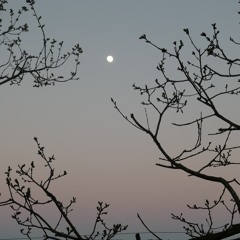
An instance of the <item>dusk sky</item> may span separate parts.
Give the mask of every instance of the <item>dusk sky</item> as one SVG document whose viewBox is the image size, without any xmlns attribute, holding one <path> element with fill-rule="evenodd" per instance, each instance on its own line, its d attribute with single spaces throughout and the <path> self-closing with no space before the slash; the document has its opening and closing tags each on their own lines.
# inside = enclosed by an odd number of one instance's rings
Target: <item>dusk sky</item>
<svg viewBox="0 0 240 240">
<path fill-rule="evenodd" d="M 69 201 L 73 195 L 77 198 L 72 218 L 82 233 L 87 234 L 91 231 L 96 213 L 97 200 L 110 203 L 109 213 L 106 218 L 109 223 L 120 223 L 129 225 L 127 232 L 139 232 L 146 231 L 137 218 L 138 212 L 153 231 L 182 231 L 182 225 L 171 219 L 171 213 L 186 213 L 186 216 L 194 217 L 194 213 L 188 210 L 186 204 L 202 203 L 209 196 L 213 197 L 216 190 L 215 185 L 187 177 L 184 173 L 162 169 L 156 166 L 159 155 L 157 149 L 150 138 L 127 123 L 114 108 L 110 98 L 114 98 L 124 113 L 128 115 L 132 113 L 144 121 L 144 108 L 140 105 L 141 99 L 137 92 L 133 91 L 132 83 L 143 85 L 153 83 L 155 79 L 161 77 L 156 68 L 162 54 L 138 38 L 144 33 L 155 43 L 161 47 L 171 48 L 173 41 L 181 39 L 188 42 L 182 28 L 188 28 L 199 44 L 203 40 L 199 37 L 202 31 L 210 32 L 212 23 L 216 22 L 221 32 L 221 40 L 228 45 L 230 36 L 239 37 L 239 1 L 213 0 L 161 0 L 70 0 L 38 0 L 36 6 L 37 10 L 46 26 L 46 32 L 49 37 L 64 41 L 64 50 L 70 49 L 75 43 L 79 43 L 83 50 L 80 59 L 81 63 L 78 71 L 79 80 L 57 85 L 53 87 L 33 88 L 31 79 L 27 79 L 19 86 L 2 85 L 0 89 L 1 128 L 0 143 L 1 172 L 0 173 L 2 198 L 7 194 L 4 173 L 8 166 L 16 167 L 20 163 L 29 163 L 33 160 L 38 161 L 37 149 L 33 137 L 38 137 L 40 143 L 46 147 L 46 154 L 56 156 L 55 166 L 59 171 L 66 170 L 69 174 L 57 183 L 54 190 L 57 196 L 64 201 Z M 21 237 L 17 224 L 11 218 L 11 210 L 1 208 L 0 227 L 0 238 Z M 26 37 L 24 44 L 31 53 L 41 45 L 41 36 L 36 29 L 31 32 L 31 27 L 36 26 L 34 18 L 29 15 L 29 19 L 32 23 Z M 179 147 L 179 141 L 183 144 L 187 140 L 177 136 L 171 129 L 166 129 L 165 141 L 168 148 L 177 151 Z M 23 5 L 24 0 L 9 1 L 13 8 Z M 159 234 L 166 239 L 181 239 L 182 235 L 175 237 Z M 111 64 L 106 61 L 107 55 L 112 55 L 114 60 Z M 186 47 L 185 51 L 187 56 L 192 54 Z M 66 65 L 64 71 L 69 71 L 71 66 Z"/>
</svg>

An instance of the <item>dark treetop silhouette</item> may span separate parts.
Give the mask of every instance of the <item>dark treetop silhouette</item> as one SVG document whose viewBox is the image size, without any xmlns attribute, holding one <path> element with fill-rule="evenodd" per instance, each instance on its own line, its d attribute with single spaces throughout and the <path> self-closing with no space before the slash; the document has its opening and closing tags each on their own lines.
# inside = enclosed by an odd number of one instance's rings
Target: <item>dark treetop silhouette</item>
<svg viewBox="0 0 240 240">
<path fill-rule="evenodd" d="M 4 0 L 0 0 L 0 9 L 1 13 L 0 24 L 0 44 L 1 50 L 6 56 L 5 61 L 1 58 L 0 69 L 0 86 L 7 83 L 19 85 L 28 75 L 33 79 L 33 87 L 39 87 L 46 86 L 78 79 L 76 76 L 79 64 L 79 56 L 82 50 L 77 43 L 69 52 L 63 53 L 63 42 L 48 38 L 45 33 L 41 18 L 37 13 L 35 7 L 35 1 L 31 0 L 26 0 L 26 5 L 22 7 L 16 12 L 12 9 L 8 9 L 8 2 Z M 34 139 L 37 144 L 38 152 L 42 161 L 43 166 L 46 171 L 46 176 L 39 179 L 36 175 L 36 165 L 33 160 L 29 166 L 24 164 L 18 166 L 14 176 L 11 166 L 7 168 L 6 175 L 6 182 L 9 192 L 9 197 L 4 196 L 5 200 L 0 201 L 0 206 L 10 206 L 13 211 L 13 217 L 21 227 L 21 233 L 31 239 L 32 232 L 41 232 L 44 239 L 96 239 L 97 237 L 103 239 L 111 239 L 118 233 L 128 228 L 119 224 L 114 224 L 110 227 L 107 226 L 102 217 L 107 214 L 108 204 L 102 202 L 98 202 L 97 211 L 97 215 L 93 225 L 93 231 L 87 236 L 82 236 L 72 222 L 69 215 L 72 210 L 72 205 L 76 202 L 76 198 L 73 197 L 68 204 L 62 203 L 52 191 L 52 183 L 66 175 L 66 171 L 57 175 L 53 166 L 55 158 L 54 155 L 50 157 L 46 156 L 43 148 L 35 137 Z M 35 19 L 42 36 L 42 44 L 40 52 L 33 55 L 27 52 L 22 46 L 22 35 L 30 30 L 27 23 L 21 23 L 21 19 L 29 10 Z M 62 70 L 66 62 L 72 60 L 73 71 L 67 76 L 58 75 L 56 70 Z M 49 206 L 56 211 L 56 221 L 52 222 L 48 217 L 43 214 L 42 208 L 46 209 Z"/>
<path fill-rule="evenodd" d="M 24 6 L 16 12 L 12 9 L 7 9 L 7 1 L 1 0 L 0 5 L 1 18 L 0 21 L 0 44 L 1 52 L 7 55 L 4 62 L 2 58 L 0 66 L 0 86 L 6 83 L 15 84 L 20 84 L 29 74 L 33 79 L 34 87 L 39 87 L 49 85 L 53 85 L 58 82 L 66 82 L 70 80 L 78 80 L 76 76 L 79 63 L 79 56 L 82 51 L 78 43 L 69 51 L 63 54 L 63 41 L 59 42 L 46 36 L 44 29 L 45 27 L 41 20 L 41 16 L 38 16 L 34 6 L 35 2 L 36 1 L 30 0 L 25 1 L 29 6 Z M 30 54 L 27 50 L 22 48 L 22 40 L 23 34 L 29 31 L 29 27 L 27 23 L 22 23 L 22 17 L 29 11 L 31 11 L 42 36 L 41 46 L 39 46 L 40 51 L 34 55 Z M 66 62 L 71 60 L 72 58 L 73 71 L 70 72 L 68 76 L 57 75 L 57 70 L 62 68 Z"/>
<path fill-rule="evenodd" d="M 219 30 L 214 22 L 210 35 L 204 32 L 200 34 L 204 42 L 204 46 L 199 47 L 187 28 L 183 30 L 187 37 L 189 45 L 186 49 L 183 40 L 173 42 L 173 51 L 163 48 L 151 42 L 144 33 L 140 38 L 161 53 L 161 60 L 157 66 L 162 80 L 156 79 L 155 83 L 151 85 L 147 84 L 142 87 L 134 84 L 133 88 L 140 93 L 144 99 L 141 103 L 144 108 L 146 119 L 144 123 L 133 114 L 127 117 L 118 106 L 115 100 L 111 99 L 115 107 L 126 121 L 139 130 L 147 134 L 153 141 L 160 153 L 159 162 L 155 165 L 165 168 L 185 172 L 191 181 L 193 177 L 210 182 L 216 183 L 218 187 L 222 185 L 222 190 L 213 202 L 207 199 L 202 206 L 195 205 L 187 207 L 195 211 L 206 211 L 206 223 L 200 223 L 188 220 L 182 215 L 172 214 L 172 218 L 184 224 L 184 228 L 191 239 L 218 240 L 240 233 L 240 224 L 239 220 L 240 210 L 239 187 L 240 183 L 238 177 L 230 175 L 226 177 L 219 175 L 218 169 L 227 169 L 233 165 L 240 164 L 238 157 L 240 144 L 234 140 L 240 127 L 237 117 L 234 121 L 234 112 L 239 112 L 238 108 L 240 87 L 239 73 L 240 59 L 236 57 L 230 57 L 230 53 L 227 53 L 227 46 L 223 47 L 219 38 Z M 176 128 L 184 128 L 185 134 L 181 138 L 188 136 L 195 137 L 195 143 L 191 139 L 192 147 L 183 146 L 183 140 L 175 149 L 182 145 L 182 148 L 178 153 L 173 153 L 174 146 L 167 147 L 166 135 L 162 134 L 166 122 L 172 122 L 172 132 L 168 135 L 173 136 Z M 213 213 L 221 205 L 228 213 L 223 225 L 218 225 Z M 177 122 L 169 118 L 169 113 L 176 113 L 176 120 L 180 113 L 183 122 Z M 239 50 L 240 43 L 231 38 L 229 44 Z M 223 100 L 230 103 L 230 109 L 222 107 Z M 185 51 L 190 49 L 190 56 L 186 59 Z M 172 67 L 176 65 L 176 72 L 174 75 Z M 147 227 L 143 220 L 138 216 L 142 223 Z M 173 64 L 167 69 L 169 63 Z M 228 110 L 232 110 L 231 115 Z M 192 130 L 195 125 L 195 131 Z"/>
<path fill-rule="evenodd" d="M 98 202 L 97 211 L 97 215 L 93 225 L 93 231 L 87 236 L 82 236 L 77 228 L 71 220 L 69 215 L 73 210 L 72 205 L 77 201 L 74 196 L 67 205 L 61 202 L 53 192 L 52 183 L 61 178 L 67 174 L 65 170 L 63 173 L 58 174 L 55 172 L 54 163 L 55 159 L 54 155 L 48 157 L 46 156 L 44 147 L 40 145 L 36 136 L 34 139 L 38 148 L 38 155 L 40 156 L 42 165 L 46 171 L 46 177 L 38 178 L 37 173 L 36 165 L 33 160 L 29 166 L 24 165 L 19 165 L 16 171 L 17 177 L 13 176 L 11 167 L 10 166 L 6 172 L 6 181 L 9 191 L 10 196 L 8 200 L 0 202 L 0 206 L 10 206 L 14 212 L 12 216 L 22 228 L 21 229 L 21 233 L 31 239 L 32 230 L 41 230 L 45 239 L 87 239 L 91 240 L 99 238 L 108 240 L 112 238 L 118 233 L 127 229 L 127 226 L 123 226 L 120 224 L 114 224 L 110 227 L 108 227 L 103 218 L 108 212 L 109 204 Z M 52 214 L 56 214 L 56 219 L 53 223 L 49 218 L 42 210 L 47 207 L 51 207 Z"/>
</svg>

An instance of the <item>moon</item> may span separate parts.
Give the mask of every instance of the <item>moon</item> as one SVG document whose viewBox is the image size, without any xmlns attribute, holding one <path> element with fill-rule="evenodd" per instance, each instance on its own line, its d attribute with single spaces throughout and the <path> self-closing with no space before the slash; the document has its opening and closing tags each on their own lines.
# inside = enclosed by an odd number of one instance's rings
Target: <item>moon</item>
<svg viewBox="0 0 240 240">
<path fill-rule="evenodd" d="M 107 60 L 109 63 L 113 62 L 114 59 L 113 58 L 110 54 L 108 57 L 107 55 Z"/>
</svg>

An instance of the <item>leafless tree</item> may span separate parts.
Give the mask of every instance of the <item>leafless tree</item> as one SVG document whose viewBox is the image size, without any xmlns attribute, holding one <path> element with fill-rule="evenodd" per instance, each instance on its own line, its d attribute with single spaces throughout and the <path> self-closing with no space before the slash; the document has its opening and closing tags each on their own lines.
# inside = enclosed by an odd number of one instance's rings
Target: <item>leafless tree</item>
<svg viewBox="0 0 240 240">
<path fill-rule="evenodd" d="M 239 102 L 240 83 L 240 58 L 232 56 L 239 50 L 240 43 L 230 37 L 228 46 L 222 46 L 220 33 L 215 22 L 211 27 L 210 33 L 201 32 L 200 36 L 203 40 L 200 46 L 187 28 L 183 30 L 187 37 L 186 41 L 174 41 L 172 50 L 160 47 L 154 43 L 144 34 L 139 38 L 160 52 L 161 59 L 157 67 L 161 77 L 153 83 L 142 86 L 133 85 L 134 90 L 138 91 L 143 98 L 142 104 L 146 120 L 142 120 L 134 114 L 126 115 L 118 106 L 115 100 L 111 99 L 115 107 L 126 121 L 127 121 L 138 130 L 143 132 L 149 136 L 159 151 L 159 161 L 156 165 L 163 168 L 185 172 L 189 179 L 196 178 L 214 183 L 222 189 L 214 201 L 207 199 L 202 205 L 187 206 L 194 211 L 206 211 L 206 221 L 201 223 L 188 220 L 181 214 L 172 214 L 172 218 L 183 223 L 186 233 L 191 239 L 206 240 L 220 240 L 240 233 L 240 224 L 239 220 L 240 210 L 240 202 L 239 195 L 240 185 L 239 176 L 230 174 L 221 175 L 223 170 L 227 170 L 233 166 L 238 167 L 239 163 L 239 140 L 238 131 L 240 127 L 239 119 L 236 112 L 239 114 L 238 106 Z M 180 138 L 191 137 L 191 142 L 184 146 L 185 141 L 178 142 L 175 147 L 166 139 L 166 135 L 173 136 L 178 128 L 184 129 L 184 135 Z M 220 205 L 228 214 L 223 225 L 218 225 L 213 213 Z M 171 128 L 166 128 L 166 123 L 170 123 Z M 229 48 L 235 48 L 235 51 L 230 51 Z M 172 149 L 180 149 L 178 153 Z M 176 66 L 176 73 L 172 68 Z M 228 108 L 223 104 L 228 103 Z M 142 223 L 145 222 L 138 216 Z M 167 133 L 162 133 L 168 129 Z"/>
<path fill-rule="evenodd" d="M 113 238 L 117 234 L 127 229 L 127 226 L 123 226 L 120 224 L 113 224 L 110 228 L 105 222 L 103 217 L 108 213 L 109 204 L 98 202 L 97 211 L 97 215 L 93 225 L 93 231 L 88 235 L 82 235 L 72 221 L 69 215 L 73 210 L 73 205 L 76 201 L 75 196 L 65 205 L 54 193 L 52 185 L 61 178 L 67 174 L 67 171 L 57 174 L 54 167 L 55 156 L 46 157 L 45 148 L 41 146 L 36 136 L 34 139 L 37 145 L 39 155 L 41 160 L 40 164 L 45 170 L 46 174 L 42 173 L 41 175 L 46 176 L 40 178 L 38 173 L 40 166 L 36 167 L 36 164 L 33 160 L 28 166 L 25 164 L 18 166 L 15 172 L 10 166 L 9 166 L 6 172 L 6 181 L 9 192 L 9 199 L 0 202 L 0 206 L 10 206 L 13 211 L 13 217 L 21 227 L 21 233 L 30 239 L 34 230 L 39 230 L 42 232 L 44 239 L 59 239 L 92 240 L 97 239 L 108 240 Z M 54 222 L 45 214 L 43 210 L 48 208 L 50 207 L 53 215 L 57 215 Z"/>
<path fill-rule="evenodd" d="M 3 56 L 7 55 L 5 58 L 1 58 L 0 67 L 0 86 L 7 83 L 14 84 L 20 84 L 28 75 L 33 79 L 34 87 L 40 87 L 49 85 L 53 85 L 58 82 L 65 82 L 71 80 L 78 80 L 76 76 L 79 63 L 79 57 L 82 50 L 77 43 L 70 51 L 63 53 L 63 41 L 59 42 L 55 39 L 51 39 L 47 36 L 44 29 L 46 25 L 42 23 L 42 18 L 37 13 L 35 7 L 35 0 L 26 0 L 26 4 L 17 11 L 8 8 L 8 2 L 5 0 L 0 0 L 0 10 L 1 14 L 0 21 L 0 50 Z M 29 24 L 22 21 L 27 12 L 31 12 L 36 22 L 36 26 L 39 30 L 42 37 L 39 48 L 41 50 L 33 55 L 27 50 L 22 47 L 22 38 L 29 30 Z M 64 65 L 68 61 L 72 61 L 73 70 L 69 74 L 69 76 L 62 76 L 57 73 Z"/>
<path fill-rule="evenodd" d="M 119 232 L 126 230 L 127 226 L 123 226 L 120 224 L 113 224 L 110 228 L 105 222 L 103 218 L 109 208 L 109 204 L 98 202 L 96 219 L 95 219 L 92 232 L 87 236 L 82 235 L 70 219 L 70 213 L 73 209 L 72 207 L 76 200 L 74 196 L 68 204 L 64 204 L 53 192 L 52 184 L 67 174 L 65 170 L 58 175 L 55 171 L 54 164 L 55 156 L 47 157 L 44 151 L 44 147 L 40 145 L 37 138 L 34 138 L 38 149 L 38 154 L 41 159 L 42 166 L 45 170 L 46 175 L 39 179 L 37 173 L 39 170 L 34 161 L 29 164 L 18 165 L 16 172 L 9 166 L 6 172 L 6 182 L 9 192 L 9 196 L 1 196 L 0 207 L 10 206 L 13 212 L 12 216 L 21 227 L 21 233 L 31 239 L 33 232 L 41 232 L 44 239 L 74 239 L 81 240 L 86 239 L 93 240 L 99 238 L 108 240 L 112 238 Z M 0 22 L 0 50 L 3 54 L 1 58 L 0 67 L 0 86 L 7 83 L 20 85 L 21 82 L 28 77 L 33 78 L 33 87 L 39 87 L 51 85 L 72 80 L 78 80 L 77 73 L 79 63 L 79 57 L 82 50 L 78 43 L 69 51 L 63 54 L 63 41 L 59 42 L 46 36 L 45 30 L 45 26 L 42 22 L 42 18 L 37 13 L 34 0 L 26 0 L 26 4 L 20 8 L 17 12 L 12 9 L 8 9 L 8 1 L 4 0 L 0 0 L 0 9 L 1 13 Z M 22 18 L 27 12 L 31 12 L 42 37 L 40 52 L 33 55 L 22 47 L 22 39 L 24 34 L 30 33 L 28 23 L 22 23 Z M 52 222 L 47 216 L 43 214 L 43 210 L 49 207 L 56 209 L 56 221 Z M 59 75 L 59 71 L 62 70 L 66 63 L 72 61 L 73 70 L 66 76 Z"/>
</svg>

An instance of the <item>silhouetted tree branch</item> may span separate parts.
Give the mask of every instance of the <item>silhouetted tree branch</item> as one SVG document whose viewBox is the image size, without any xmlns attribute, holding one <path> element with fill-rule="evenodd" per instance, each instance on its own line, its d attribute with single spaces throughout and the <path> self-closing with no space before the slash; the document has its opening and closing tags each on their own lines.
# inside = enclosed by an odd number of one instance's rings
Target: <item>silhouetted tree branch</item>
<svg viewBox="0 0 240 240">
<path fill-rule="evenodd" d="M 50 85 L 60 82 L 66 82 L 70 80 L 78 80 L 77 73 L 79 63 L 80 65 L 79 57 L 82 52 L 81 47 L 77 43 L 70 51 L 63 53 L 63 41 L 58 41 L 54 39 L 50 39 L 45 32 L 45 26 L 42 22 L 42 18 L 37 14 L 35 7 L 35 0 L 26 0 L 26 5 L 21 7 L 17 12 L 12 9 L 8 9 L 8 2 L 4 0 L 0 0 L 0 10 L 1 14 L 0 21 L 0 52 L 6 55 L 5 60 L 2 58 L 0 65 L 0 86 L 7 83 L 14 84 L 20 84 L 28 75 L 33 79 L 34 87 L 38 87 Z M 22 20 L 29 10 L 31 12 L 36 22 L 36 27 L 38 28 L 42 37 L 39 47 L 39 52 L 32 54 L 27 50 L 22 47 L 22 40 L 23 34 L 29 32 L 29 23 L 22 23 Z M 63 67 L 66 62 L 72 60 L 73 69 L 69 74 L 69 76 L 65 76 L 59 75 L 59 69 Z M 9 16 L 11 20 L 8 20 Z"/>
<path fill-rule="evenodd" d="M 240 146 L 233 138 L 233 133 L 240 129 L 238 119 L 234 119 L 234 114 L 229 116 L 221 106 L 220 100 L 231 101 L 230 105 L 233 111 L 237 111 L 238 97 L 240 92 L 239 77 L 240 58 L 231 57 L 222 45 L 219 36 L 219 31 L 215 22 L 212 26 L 212 34 L 200 33 L 205 42 L 204 46 L 198 47 L 188 28 L 183 30 L 188 40 L 188 46 L 185 50 L 190 50 L 191 55 L 187 59 L 183 53 L 185 44 L 182 40 L 173 42 L 172 50 L 160 47 L 150 41 L 144 33 L 140 38 L 161 53 L 161 60 L 157 66 L 162 79 L 156 79 L 154 84 L 142 86 L 133 85 L 133 89 L 137 91 L 144 99 L 141 103 L 146 114 L 147 124 L 133 114 L 126 116 L 118 106 L 115 100 L 111 99 L 116 109 L 130 124 L 150 137 L 159 151 L 159 161 L 156 165 L 162 167 L 185 172 L 190 178 L 194 177 L 218 184 L 223 190 L 219 197 L 212 203 L 207 200 L 203 206 L 187 206 L 191 209 L 206 211 L 207 218 L 205 223 L 197 223 L 185 219 L 182 214 L 178 215 L 172 214 L 172 218 L 183 223 L 187 234 L 193 239 L 209 240 L 222 239 L 240 233 L 240 226 L 239 217 L 240 213 L 239 182 L 236 177 L 229 176 L 227 179 L 211 169 L 221 167 L 227 167 L 240 164 L 239 160 L 235 159 Z M 187 148 L 180 143 L 182 150 L 178 153 L 171 152 L 167 146 L 170 142 L 165 141 L 165 136 L 161 133 L 165 126 L 166 119 L 173 124 L 168 134 L 174 136 L 174 128 L 179 127 L 185 128 L 186 138 L 189 133 L 196 138 L 191 147 Z M 213 217 L 213 211 L 220 205 L 229 213 L 229 220 L 222 226 L 216 226 L 216 221 Z M 185 122 L 175 122 L 167 118 L 169 112 L 185 116 Z M 170 62 L 177 65 L 176 74 L 172 74 L 172 66 L 167 67 Z M 238 49 L 239 43 L 230 38 L 230 43 Z M 197 116 L 191 111 L 200 108 Z M 197 165 L 190 164 L 197 160 Z M 193 126 L 197 128 L 193 134 Z M 228 195 L 231 199 L 226 199 Z M 212 137 L 211 142 L 208 138 Z M 175 78 L 172 76 L 180 76 Z"/>
<path fill-rule="evenodd" d="M 13 176 L 13 169 L 9 166 L 6 172 L 6 181 L 9 192 L 9 199 L 0 202 L 0 206 L 10 206 L 13 212 L 12 216 L 22 228 L 21 233 L 31 239 L 31 232 L 34 230 L 42 230 L 44 239 L 73 239 L 78 240 L 84 239 L 93 240 L 99 237 L 103 240 L 110 240 L 117 234 L 127 229 L 127 226 L 123 226 L 120 224 L 113 224 L 110 228 L 105 222 L 103 217 L 108 213 L 109 204 L 98 202 L 97 210 L 97 214 L 92 232 L 89 236 L 83 236 L 76 227 L 70 218 L 70 214 L 73 210 L 73 206 L 76 202 L 76 198 L 74 197 L 66 204 L 59 200 L 52 191 L 52 184 L 67 174 L 68 172 L 56 173 L 54 166 L 55 159 L 54 155 L 47 157 L 45 154 L 45 148 L 41 146 L 37 138 L 34 138 L 38 149 L 38 155 L 40 156 L 42 165 L 47 173 L 45 178 L 41 177 L 39 180 L 38 173 L 39 169 L 36 168 L 34 160 L 28 167 L 26 164 L 18 165 L 16 172 L 17 176 Z M 49 221 L 49 216 L 43 213 L 47 207 L 51 207 L 52 214 L 56 214 L 56 218 L 55 222 Z"/>
<path fill-rule="evenodd" d="M 157 238 L 155 239 L 162 240 L 159 236 L 157 236 L 154 232 L 149 229 L 149 227 L 148 227 L 140 216 L 141 215 L 137 214 L 138 219 L 139 219 L 148 232 L 150 233 L 155 237 Z"/>
<path fill-rule="evenodd" d="M 42 18 L 37 13 L 34 0 L 26 0 L 26 4 L 17 11 L 8 8 L 8 1 L 4 0 L 0 0 L 0 49 L 1 53 L 0 72 L 0 86 L 7 83 L 20 85 L 21 82 L 29 76 L 33 81 L 33 87 L 39 87 L 53 85 L 56 83 L 65 82 L 72 80 L 78 80 L 77 73 L 80 62 L 79 59 L 82 50 L 77 43 L 70 51 L 63 53 L 63 41 L 60 42 L 54 39 L 50 39 L 45 32 L 45 26 L 42 22 Z M 103 240 L 110 240 L 118 233 L 128 229 L 120 224 L 107 225 L 104 220 L 104 216 L 108 213 L 109 204 L 98 202 L 97 213 L 92 232 L 89 236 L 83 236 L 79 231 L 70 218 L 70 214 L 73 210 L 73 205 L 76 201 L 75 196 L 66 205 L 52 192 L 52 184 L 67 174 L 65 170 L 59 174 L 56 173 L 54 166 L 55 156 L 46 157 L 44 147 L 40 145 L 37 138 L 34 139 L 37 145 L 39 155 L 46 173 L 46 177 L 39 178 L 37 174 L 39 170 L 36 166 L 33 160 L 30 165 L 18 165 L 15 177 L 12 167 L 9 166 L 6 172 L 6 182 L 9 193 L 9 198 L 5 197 L 6 201 L 1 199 L 0 203 L 0 207 L 6 206 L 10 206 L 13 212 L 12 218 L 22 227 L 21 233 L 30 239 L 32 231 L 41 231 L 44 239 L 70 239 L 81 240 L 86 239 L 93 240 L 100 237 Z M 29 24 L 21 22 L 29 10 L 32 14 L 42 38 L 40 42 L 39 52 L 32 54 L 22 47 L 23 34 L 26 34 L 29 30 Z M 56 217 L 55 222 L 50 221 L 49 217 L 42 212 L 49 207 L 55 209 Z M 73 67 L 68 76 L 58 74 L 65 69 L 63 69 L 67 62 L 71 63 Z"/>
</svg>

